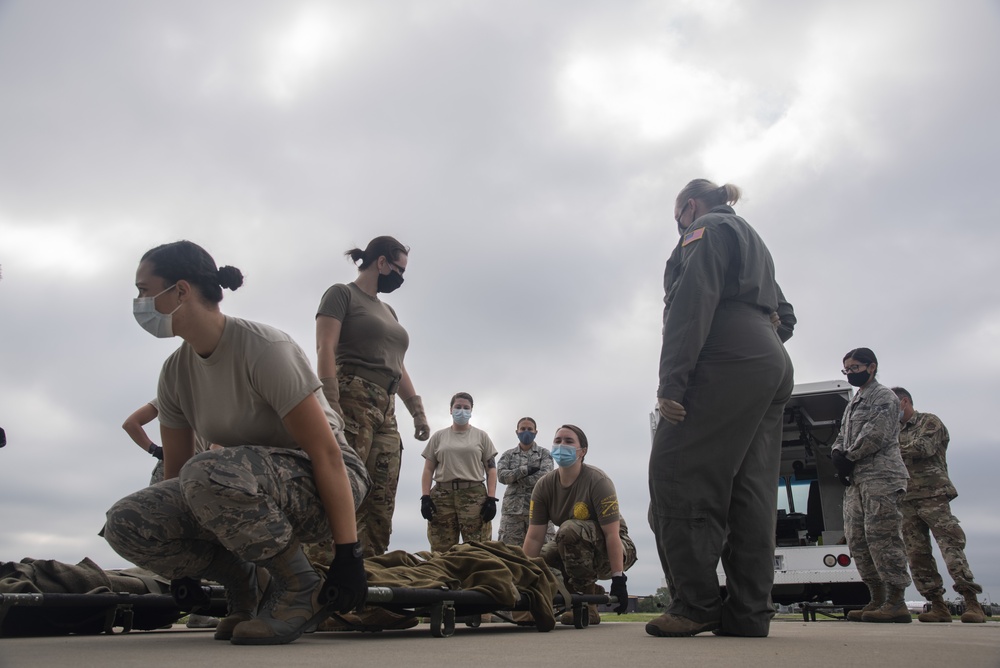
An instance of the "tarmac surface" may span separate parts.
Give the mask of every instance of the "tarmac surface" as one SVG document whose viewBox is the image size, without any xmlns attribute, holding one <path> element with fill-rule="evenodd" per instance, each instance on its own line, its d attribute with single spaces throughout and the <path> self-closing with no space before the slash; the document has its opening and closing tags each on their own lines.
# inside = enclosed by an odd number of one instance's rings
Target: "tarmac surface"
<svg viewBox="0 0 1000 668">
<path fill-rule="evenodd" d="M 163 667 L 252 668 L 375 666 L 393 668 L 441 668 L 447 666 L 479 668 L 564 665 L 568 667 L 719 666 L 766 667 L 785 666 L 863 666 L 867 668 L 917 667 L 1000 668 L 1000 621 L 983 624 L 865 624 L 831 621 L 774 621 L 768 639 L 749 639 L 714 636 L 710 633 L 686 638 L 655 638 L 644 633 L 644 623 L 603 623 L 584 629 L 560 626 L 548 634 L 508 624 L 485 624 L 476 629 L 459 625 L 452 637 L 434 638 L 427 623 L 408 630 L 373 633 L 320 633 L 308 635 L 288 645 L 272 647 L 247 647 L 214 640 L 211 630 L 190 630 L 178 624 L 169 630 L 131 632 L 127 634 L 36 638 L 0 638 L 0 668 L 68 667 L 75 668 Z"/>
</svg>

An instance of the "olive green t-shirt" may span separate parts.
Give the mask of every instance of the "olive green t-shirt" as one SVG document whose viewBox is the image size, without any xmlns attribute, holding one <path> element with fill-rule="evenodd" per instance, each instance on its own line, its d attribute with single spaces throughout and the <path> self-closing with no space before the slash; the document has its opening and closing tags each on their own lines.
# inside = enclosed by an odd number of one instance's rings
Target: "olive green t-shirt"
<svg viewBox="0 0 1000 668">
<path fill-rule="evenodd" d="M 529 510 L 529 525 L 546 525 L 550 520 L 557 526 L 570 519 L 585 520 L 593 520 L 603 525 L 620 520 L 619 505 L 616 490 L 612 481 L 603 471 L 584 463 L 579 476 L 570 487 L 563 487 L 560 482 L 558 469 L 552 471 L 537 482 L 533 490 Z"/>
<path fill-rule="evenodd" d="M 341 322 L 341 333 L 337 344 L 336 357 L 337 364 L 350 364 L 376 370 L 394 377 L 402 376 L 403 360 L 409 341 L 407 332 L 399 323 L 392 308 L 378 299 L 367 294 L 354 283 L 332 285 L 323 296 L 316 316 L 333 317 Z"/>
</svg>

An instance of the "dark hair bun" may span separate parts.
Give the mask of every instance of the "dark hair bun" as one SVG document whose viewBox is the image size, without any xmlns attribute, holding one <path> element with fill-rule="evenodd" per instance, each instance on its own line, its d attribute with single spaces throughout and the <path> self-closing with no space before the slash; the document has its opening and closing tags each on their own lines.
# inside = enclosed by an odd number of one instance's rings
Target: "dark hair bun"
<svg viewBox="0 0 1000 668">
<path fill-rule="evenodd" d="M 235 290 L 243 285 L 244 279 L 242 272 L 237 268 L 229 265 L 218 268 L 218 275 L 219 285 L 223 288 Z"/>
</svg>

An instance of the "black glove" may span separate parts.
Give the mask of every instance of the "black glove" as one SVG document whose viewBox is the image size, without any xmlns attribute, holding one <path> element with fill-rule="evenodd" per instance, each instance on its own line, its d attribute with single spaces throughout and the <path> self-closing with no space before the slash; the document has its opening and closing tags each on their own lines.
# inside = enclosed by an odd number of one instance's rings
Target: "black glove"
<svg viewBox="0 0 1000 668">
<path fill-rule="evenodd" d="M 433 516 L 437 511 L 436 506 L 430 496 L 431 495 L 423 495 L 421 498 L 421 514 L 424 519 L 431 522 Z"/>
<path fill-rule="evenodd" d="M 846 454 L 841 450 L 833 450 L 831 454 L 832 462 L 836 469 L 839 477 L 844 486 L 850 486 L 855 463 L 847 458 Z"/>
<path fill-rule="evenodd" d="M 530 476 L 536 473 L 540 470 L 540 466 L 536 465 L 531 465 L 526 467 L 526 476 Z"/>
<path fill-rule="evenodd" d="M 621 575 L 612 577 L 612 581 L 610 590 L 610 594 L 616 598 L 618 602 L 615 612 L 620 615 L 627 611 L 629 601 L 629 597 L 626 584 L 628 578 L 623 574 Z"/>
<path fill-rule="evenodd" d="M 331 563 L 320 597 L 320 602 L 333 612 L 344 613 L 363 607 L 367 596 L 367 582 L 360 542 L 336 545 L 334 558 Z"/>
<path fill-rule="evenodd" d="M 496 506 L 498 499 L 493 497 L 487 497 L 482 505 L 480 515 L 483 521 L 486 522 L 491 521 L 496 516 L 497 508 Z"/>
<path fill-rule="evenodd" d="M 149 454 L 155 458 L 161 461 L 163 460 L 163 448 L 160 446 L 155 444 L 151 444 L 148 449 Z"/>
</svg>

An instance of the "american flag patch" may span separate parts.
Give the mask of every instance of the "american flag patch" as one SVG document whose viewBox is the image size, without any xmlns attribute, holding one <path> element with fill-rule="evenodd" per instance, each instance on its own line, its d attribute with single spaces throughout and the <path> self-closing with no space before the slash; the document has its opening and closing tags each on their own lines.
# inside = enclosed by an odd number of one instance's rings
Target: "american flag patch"
<svg viewBox="0 0 1000 668">
<path fill-rule="evenodd" d="M 682 243 L 682 247 L 700 239 L 704 236 L 705 228 L 703 227 L 688 233 L 684 237 Z"/>
</svg>

